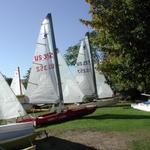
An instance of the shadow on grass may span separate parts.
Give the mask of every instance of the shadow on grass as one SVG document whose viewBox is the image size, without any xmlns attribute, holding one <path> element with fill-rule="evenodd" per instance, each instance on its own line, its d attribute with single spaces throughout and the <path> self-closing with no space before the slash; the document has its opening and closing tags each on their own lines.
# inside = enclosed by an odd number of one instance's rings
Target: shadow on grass
<svg viewBox="0 0 150 150">
<path fill-rule="evenodd" d="M 50 137 L 39 140 L 37 140 L 33 143 L 36 145 L 36 150 L 61 150 L 61 149 L 66 150 L 96 150 L 95 148 L 89 147 L 82 144 L 77 143 L 66 140 L 52 136 Z"/>
<path fill-rule="evenodd" d="M 101 115 L 89 116 L 86 116 L 79 119 L 94 119 L 98 120 L 105 119 L 150 119 L 150 116 L 142 115 L 130 115 L 116 114 L 105 114 Z"/>
</svg>

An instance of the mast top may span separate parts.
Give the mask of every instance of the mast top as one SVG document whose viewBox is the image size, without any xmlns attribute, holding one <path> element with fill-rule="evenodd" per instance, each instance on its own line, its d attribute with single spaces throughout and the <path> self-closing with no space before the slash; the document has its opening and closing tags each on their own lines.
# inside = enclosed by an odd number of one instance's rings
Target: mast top
<svg viewBox="0 0 150 150">
<path fill-rule="evenodd" d="M 47 18 L 51 18 L 52 17 L 51 13 L 48 13 L 46 17 Z"/>
<path fill-rule="evenodd" d="M 89 36 L 89 32 L 86 32 L 85 36 Z"/>
</svg>

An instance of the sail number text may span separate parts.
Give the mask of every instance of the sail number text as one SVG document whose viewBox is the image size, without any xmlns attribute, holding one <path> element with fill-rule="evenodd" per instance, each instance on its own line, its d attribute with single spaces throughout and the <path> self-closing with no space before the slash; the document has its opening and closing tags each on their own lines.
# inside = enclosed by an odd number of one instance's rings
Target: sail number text
<svg viewBox="0 0 150 150">
<path fill-rule="evenodd" d="M 77 70 L 79 74 L 80 73 L 86 73 L 91 72 L 91 69 L 89 68 L 83 68 L 85 69 L 81 68 Z"/>
<path fill-rule="evenodd" d="M 81 62 L 77 62 L 77 66 L 88 65 L 90 65 L 90 60 L 88 60 Z"/>
<path fill-rule="evenodd" d="M 89 68 L 90 62 L 90 60 L 84 60 L 86 61 L 77 62 L 77 66 L 79 67 L 83 67 L 81 66 L 85 67 L 87 68 L 79 68 L 77 69 L 78 73 L 86 73 L 91 72 L 91 69 Z"/>
<path fill-rule="evenodd" d="M 54 64 L 51 62 L 47 62 L 46 64 L 42 64 L 38 63 L 38 62 L 42 61 L 46 61 L 45 62 L 53 58 L 54 57 L 53 53 L 50 52 L 48 53 L 36 55 L 34 56 L 33 60 L 35 63 L 36 64 L 37 63 L 36 69 L 37 72 L 45 71 L 49 70 L 54 69 Z"/>
<path fill-rule="evenodd" d="M 42 64 L 38 66 L 36 66 L 36 70 L 37 72 L 50 70 L 53 69 L 54 69 L 54 64 L 42 65 Z"/>
<path fill-rule="evenodd" d="M 50 52 L 45 54 L 40 55 L 42 54 L 38 55 L 35 55 L 33 59 L 33 61 L 41 61 L 48 60 L 53 58 L 53 53 Z"/>
</svg>

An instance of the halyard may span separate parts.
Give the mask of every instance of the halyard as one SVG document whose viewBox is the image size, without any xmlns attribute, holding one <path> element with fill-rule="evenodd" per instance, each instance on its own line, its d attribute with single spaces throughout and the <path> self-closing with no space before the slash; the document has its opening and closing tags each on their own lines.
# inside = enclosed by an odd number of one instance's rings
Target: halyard
<svg viewBox="0 0 150 150">
<path fill-rule="evenodd" d="M 43 133 L 35 142 L 37 146 L 37 150 L 40 149 L 51 149 L 56 150 L 60 149 L 71 150 L 79 149 L 86 150 L 93 150 L 97 149 L 108 150 L 129 150 L 127 149 L 136 150 L 150 150 L 150 113 L 136 110 L 132 109 L 129 104 L 124 105 L 118 105 L 110 107 L 99 108 L 92 114 L 72 121 L 68 121 L 63 123 L 55 124 L 43 127 L 37 129 L 38 132 L 42 134 L 45 129 L 48 135 L 48 138 L 42 139 L 46 136 Z"/>
</svg>

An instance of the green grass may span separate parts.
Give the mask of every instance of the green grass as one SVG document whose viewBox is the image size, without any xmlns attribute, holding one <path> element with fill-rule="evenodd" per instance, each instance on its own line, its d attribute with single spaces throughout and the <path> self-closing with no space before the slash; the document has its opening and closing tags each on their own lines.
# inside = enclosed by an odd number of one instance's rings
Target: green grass
<svg viewBox="0 0 150 150">
<path fill-rule="evenodd" d="M 68 121 L 63 123 L 51 125 L 37 129 L 39 131 L 45 129 L 45 128 L 51 130 L 60 129 L 65 130 L 69 130 L 80 129 L 87 130 L 106 131 L 111 131 L 130 132 L 134 132 L 138 130 L 150 130 L 150 114 L 149 112 L 145 112 L 132 109 L 129 105 L 124 105 L 126 106 L 107 107 L 103 108 L 99 108 L 92 114 L 72 121 Z"/>
<path fill-rule="evenodd" d="M 131 148 L 133 150 L 150 150 L 150 140 L 149 139 L 145 139 L 143 140 L 139 140 L 132 143 Z"/>
<path fill-rule="evenodd" d="M 139 150 L 145 148 L 145 150 L 150 149 L 150 141 L 149 143 L 150 135 L 150 112 L 145 112 L 136 110 L 131 108 L 130 105 L 116 105 L 118 106 L 111 107 L 99 108 L 92 114 L 75 120 L 69 121 L 63 123 L 46 126 L 47 127 L 38 128 L 37 131 L 48 130 L 51 132 L 61 133 L 70 130 L 75 130 L 88 131 L 86 130 L 95 131 L 114 132 L 118 132 L 124 134 L 134 135 L 136 137 L 135 141 L 131 144 L 131 149 L 135 150 Z M 143 134 L 146 136 L 141 136 Z M 138 136 L 141 137 L 138 139 Z"/>
</svg>

